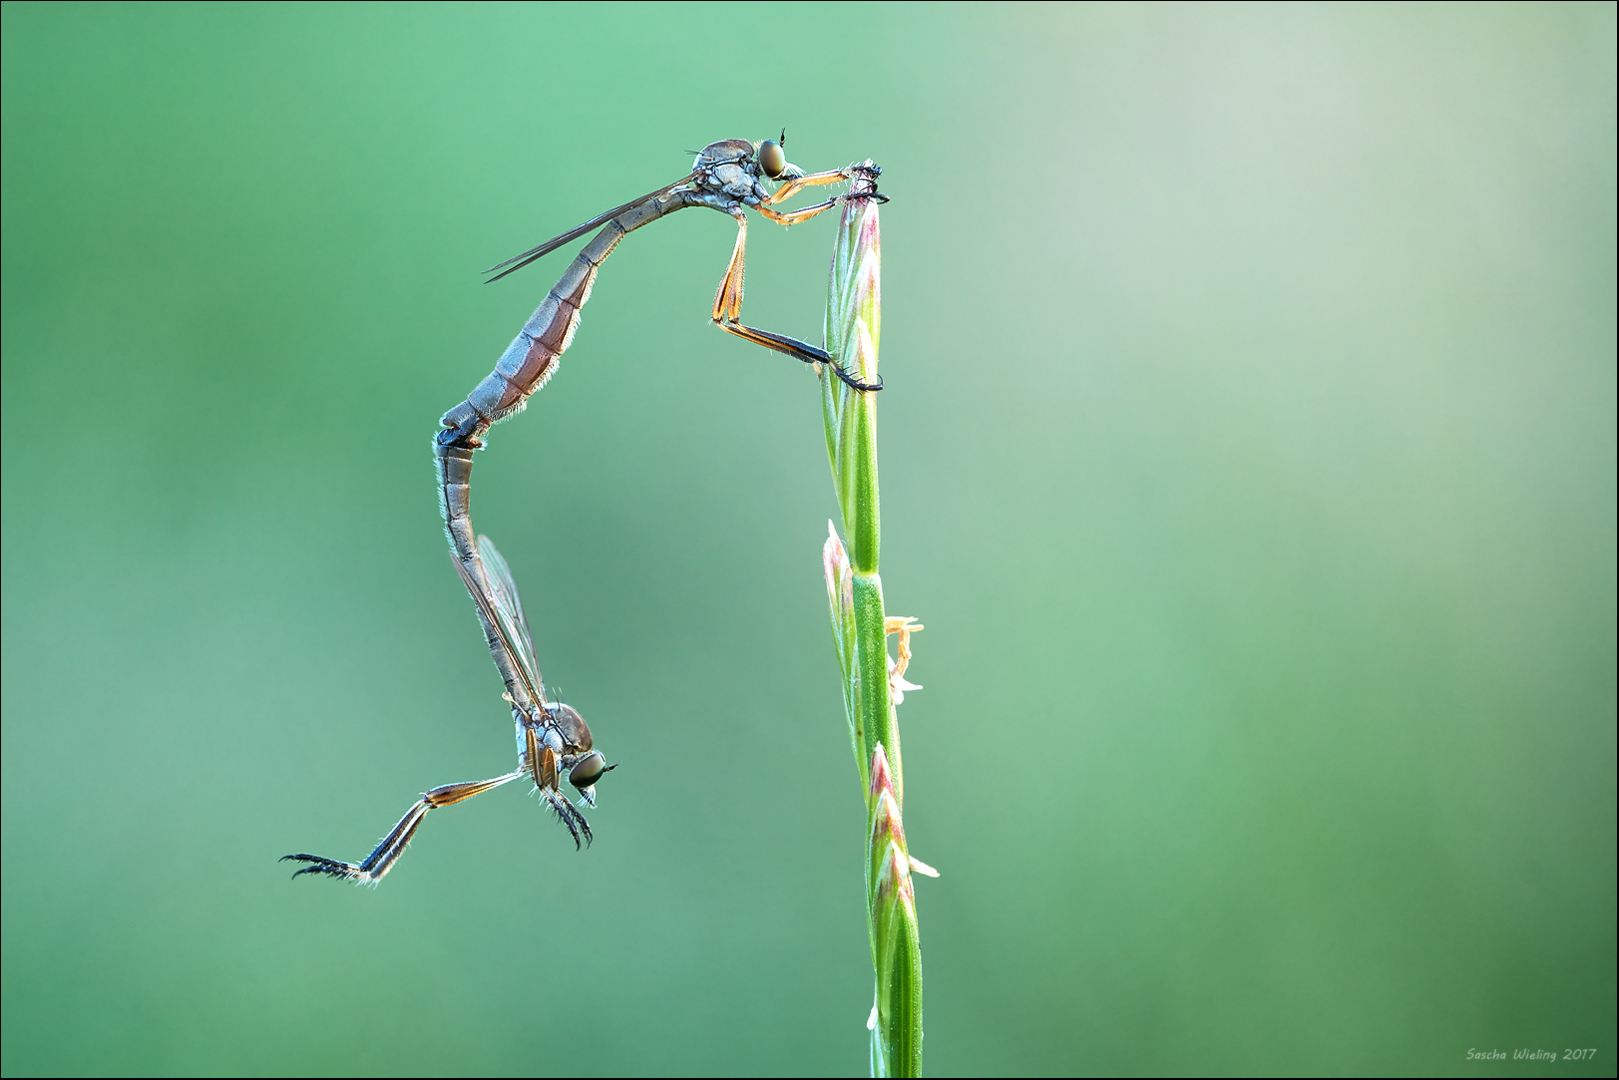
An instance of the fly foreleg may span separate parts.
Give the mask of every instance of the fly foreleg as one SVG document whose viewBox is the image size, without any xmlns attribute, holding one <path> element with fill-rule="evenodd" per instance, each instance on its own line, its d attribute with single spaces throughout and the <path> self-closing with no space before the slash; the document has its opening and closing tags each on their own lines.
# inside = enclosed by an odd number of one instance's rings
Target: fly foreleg
<svg viewBox="0 0 1619 1080">
<path fill-rule="evenodd" d="M 584 844 L 592 844 L 593 836 L 587 820 L 581 812 L 557 788 L 539 788 L 539 795 L 567 829 L 574 840 L 578 850 Z"/>
<path fill-rule="evenodd" d="M 843 169 L 823 172 L 790 178 L 764 201 L 768 205 L 788 199 L 806 187 L 829 185 L 851 179 L 855 174 L 856 166 L 850 166 Z"/>
<path fill-rule="evenodd" d="M 434 809 L 455 804 L 514 780 L 524 774 L 522 769 L 502 776 L 483 781 L 445 785 L 428 791 L 407 812 L 391 831 L 361 863 L 355 864 L 303 853 L 285 856 L 279 861 L 297 861 L 311 864 L 294 872 L 294 877 L 304 874 L 324 874 L 346 880 L 375 883 L 384 877 L 403 853 L 426 814 Z"/>
<path fill-rule="evenodd" d="M 793 178 L 787 181 L 771 195 L 756 207 L 762 215 L 775 223 L 790 226 L 809 219 L 839 204 L 849 196 L 834 197 L 817 204 L 784 213 L 773 209 L 773 204 L 784 201 L 806 187 L 826 185 L 850 180 L 853 188 L 862 186 L 859 182 L 863 181 L 870 190 L 854 192 L 859 196 L 873 198 L 886 203 L 887 197 L 876 193 L 875 180 L 880 170 L 868 163 L 853 164 L 843 169 Z"/>
<path fill-rule="evenodd" d="M 593 837 L 587 821 L 583 815 L 560 791 L 560 770 L 557 754 L 550 746 L 541 744 L 533 728 L 525 728 L 526 750 L 521 768 L 531 776 L 542 799 L 567 828 L 578 849 L 581 845 L 581 837 L 586 844 L 593 842 Z"/>
<path fill-rule="evenodd" d="M 830 199 L 821 203 L 784 213 L 775 210 L 767 204 L 762 204 L 756 208 L 765 217 L 775 223 L 788 226 L 800 223 L 838 205 L 839 199 Z"/>
</svg>

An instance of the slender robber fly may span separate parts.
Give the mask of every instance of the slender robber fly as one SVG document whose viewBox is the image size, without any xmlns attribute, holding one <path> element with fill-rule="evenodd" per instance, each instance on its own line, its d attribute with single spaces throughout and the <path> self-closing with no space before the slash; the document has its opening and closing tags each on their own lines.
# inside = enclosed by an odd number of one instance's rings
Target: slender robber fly
<svg viewBox="0 0 1619 1080">
<path fill-rule="evenodd" d="M 504 559 L 487 536 L 477 537 L 476 575 L 455 562 L 478 608 L 491 651 L 509 687 L 507 694 L 516 728 L 518 759 L 515 770 L 487 780 L 449 784 L 425 792 L 365 859 L 356 864 L 300 852 L 282 859 L 310 864 L 293 874 L 321 874 L 362 882 L 379 882 L 398 860 L 430 810 L 452 805 L 526 776 L 531 777 L 541 797 L 567 828 L 577 846 L 593 839 L 587 819 L 560 789 L 564 774 L 583 804 L 595 806 L 595 783 L 613 768 L 595 748 L 591 731 L 579 713 L 570 706 L 546 699 L 529 626 L 515 582 Z"/>
</svg>

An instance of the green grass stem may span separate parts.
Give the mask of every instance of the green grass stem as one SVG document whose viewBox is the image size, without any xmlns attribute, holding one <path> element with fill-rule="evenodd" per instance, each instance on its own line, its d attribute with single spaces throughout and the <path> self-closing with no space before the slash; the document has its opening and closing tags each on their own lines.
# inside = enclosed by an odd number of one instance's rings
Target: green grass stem
<svg viewBox="0 0 1619 1080">
<path fill-rule="evenodd" d="M 875 392 L 854 390 L 825 368 L 820 373 L 827 447 L 846 541 L 832 527 L 822 555 L 851 740 L 867 808 L 866 871 L 868 929 L 875 980 L 874 1003 L 870 1021 L 872 1076 L 921 1076 L 922 1061 L 922 971 L 912 872 L 933 873 L 909 857 L 902 820 L 903 778 L 893 679 L 904 673 L 890 658 L 886 639 L 900 620 L 887 619 L 879 573 L 880 529 Z M 861 195 L 875 188 L 859 178 L 844 204 L 831 267 L 826 326 L 826 348 L 838 364 L 862 382 L 876 383 L 880 327 L 880 238 L 877 200 Z"/>
</svg>

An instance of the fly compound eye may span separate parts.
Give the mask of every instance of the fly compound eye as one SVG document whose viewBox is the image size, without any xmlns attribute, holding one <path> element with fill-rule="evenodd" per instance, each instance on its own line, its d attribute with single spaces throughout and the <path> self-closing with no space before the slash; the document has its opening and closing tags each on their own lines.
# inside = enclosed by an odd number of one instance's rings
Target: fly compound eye
<svg viewBox="0 0 1619 1080">
<path fill-rule="evenodd" d="M 582 791 L 594 785 L 607 769 L 604 757 L 598 752 L 593 751 L 585 756 L 573 766 L 569 774 L 569 782 Z"/>
<path fill-rule="evenodd" d="M 787 166 L 784 150 L 778 142 L 771 140 L 766 140 L 760 144 L 757 153 L 757 160 L 762 171 L 773 180 L 779 178 L 783 173 Z"/>
</svg>

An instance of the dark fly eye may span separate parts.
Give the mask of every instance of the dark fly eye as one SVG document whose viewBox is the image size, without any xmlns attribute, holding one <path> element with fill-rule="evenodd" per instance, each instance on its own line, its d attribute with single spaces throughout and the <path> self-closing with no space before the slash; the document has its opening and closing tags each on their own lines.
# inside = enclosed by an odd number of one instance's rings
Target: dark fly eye
<svg viewBox="0 0 1619 1080">
<path fill-rule="evenodd" d="M 760 144 L 757 153 L 757 158 L 760 168 L 769 178 L 774 179 L 779 178 L 786 168 L 787 164 L 783 148 L 777 141 L 767 140 Z"/>
<path fill-rule="evenodd" d="M 569 774 L 569 782 L 577 788 L 582 790 L 591 786 L 608 770 L 603 756 L 598 752 L 591 752 L 573 766 Z"/>
</svg>

